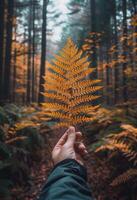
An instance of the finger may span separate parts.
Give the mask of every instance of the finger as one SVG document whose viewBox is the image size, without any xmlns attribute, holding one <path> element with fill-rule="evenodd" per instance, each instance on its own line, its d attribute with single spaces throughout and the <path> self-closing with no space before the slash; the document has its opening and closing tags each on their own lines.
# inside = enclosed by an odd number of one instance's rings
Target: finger
<svg viewBox="0 0 137 200">
<path fill-rule="evenodd" d="M 82 143 L 82 133 L 80 132 L 76 132 L 76 137 L 75 144 L 75 148 L 78 148 L 79 144 Z"/>
<path fill-rule="evenodd" d="M 82 141 L 82 133 L 80 132 L 76 132 L 76 139 L 75 143 L 81 143 Z"/>
<path fill-rule="evenodd" d="M 76 159 L 81 165 L 84 165 L 84 161 L 81 155 L 79 154 L 77 154 Z"/>
<path fill-rule="evenodd" d="M 59 140 L 56 145 L 55 147 L 59 146 L 63 146 L 65 143 L 67 139 L 69 130 L 68 128 L 67 130 Z"/>
<path fill-rule="evenodd" d="M 84 144 L 82 143 L 79 144 L 77 149 L 80 155 L 86 155 L 88 153 Z"/>
<path fill-rule="evenodd" d="M 66 145 L 70 146 L 74 146 L 74 145 L 76 138 L 76 134 L 75 129 L 72 125 L 69 129 L 68 133 L 68 137 L 66 143 Z"/>
</svg>

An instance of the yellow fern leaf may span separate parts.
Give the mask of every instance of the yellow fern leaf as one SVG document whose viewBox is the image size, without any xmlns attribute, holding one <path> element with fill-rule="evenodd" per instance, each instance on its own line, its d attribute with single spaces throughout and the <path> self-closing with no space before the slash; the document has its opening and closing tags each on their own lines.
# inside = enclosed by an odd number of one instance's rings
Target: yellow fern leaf
<svg viewBox="0 0 137 200">
<path fill-rule="evenodd" d="M 79 89 L 75 90 L 74 95 L 74 97 L 81 96 L 86 94 L 93 93 L 101 89 L 103 87 L 99 86 L 92 87 L 94 86 L 83 89 L 85 90 Z"/>
<path fill-rule="evenodd" d="M 50 117 L 57 119 L 59 118 L 60 119 L 64 119 L 67 120 L 65 119 L 69 120 L 70 119 L 70 115 L 65 113 L 64 114 L 59 112 L 55 112 L 57 111 L 53 112 L 47 112 L 46 114 Z"/>
<path fill-rule="evenodd" d="M 87 113 L 88 114 L 94 111 L 99 108 L 98 104 L 97 106 L 92 106 L 86 105 L 88 106 L 83 105 L 81 106 L 79 106 L 73 109 L 72 111 L 72 115 L 75 115 L 83 113 Z"/>
<path fill-rule="evenodd" d="M 44 87 L 45 91 L 43 94 L 46 98 L 46 104 L 43 104 L 43 114 L 52 118 L 60 119 L 59 126 L 60 127 L 73 124 L 73 125 L 90 121 L 93 119 L 93 113 L 99 106 L 92 106 L 91 103 L 96 100 L 100 96 L 91 94 L 101 89 L 101 87 L 95 85 L 101 81 L 99 80 L 90 80 L 88 76 L 90 74 L 96 69 L 92 68 L 89 68 L 90 63 L 91 62 L 87 61 L 88 56 L 83 56 L 83 51 L 78 49 L 71 39 L 68 40 L 65 46 L 59 53 L 59 55 L 55 55 L 52 61 L 53 64 L 47 63 L 48 70 L 44 78 L 45 82 Z M 88 104 L 90 101 L 90 107 Z M 88 115 L 90 117 L 87 117 L 87 113 Z"/>
<path fill-rule="evenodd" d="M 48 68 L 49 68 L 54 72 L 63 76 L 66 72 L 65 71 L 65 70 L 56 66 L 51 64 L 48 62 L 46 64 Z"/>
<path fill-rule="evenodd" d="M 69 58 L 65 59 L 62 57 L 58 55 L 54 55 L 55 59 L 62 63 L 66 65 L 70 65 L 70 61 Z"/>
<path fill-rule="evenodd" d="M 87 62 L 87 60 L 88 56 L 87 56 L 83 57 L 83 58 L 78 60 L 73 64 L 72 68 L 76 69 L 77 68 L 78 68 L 83 65 L 86 65 L 87 68 L 89 66 L 89 62 Z"/>
<path fill-rule="evenodd" d="M 72 72 L 72 76 L 74 76 L 80 73 L 81 73 L 86 69 L 87 69 L 90 64 L 90 62 L 88 62 L 84 64 L 77 67 L 78 68 L 73 68 L 71 69 L 73 73 Z M 94 71 L 94 68 L 93 69 Z"/>
<path fill-rule="evenodd" d="M 76 89 L 82 88 L 84 91 L 84 87 L 85 88 L 89 86 L 92 86 L 101 82 L 101 80 L 83 80 L 79 82 L 75 82 L 73 85 L 73 88 L 78 88 Z"/>
<path fill-rule="evenodd" d="M 61 104 L 57 103 L 44 103 L 41 105 L 45 108 L 43 109 L 47 108 L 48 110 L 55 109 L 56 111 L 59 110 L 64 110 L 62 111 L 68 112 L 69 111 L 69 107 L 66 105 Z"/>
<path fill-rule="evenodd" d="M 71 123 L 72 125 L 84 123 L 82 122 L 88 122 L 92 120 L 92 118 L 90 117 L 79 116 L 71 119 Z"/>
<path fill-rule="evenodd" d="M 135 176 L 137 179 L 137 169 L 132 168 L 128 170 L 120 175 L 114 179 L 110 185 L 112 186 L 116 186 L 121 184 L 124 183 L 125 183 L 131 179 L 135 179 Z"/>
<path fill-rule="evenodd" d="M 44 86 L 47 87 L 45 86 L 50 85 L 55 86 L 57 81 L 58 81 L 58 87 L 61 87 L 62 86 L 62 82 L 56 79 L 52 79 L 51 77 L 47 77 L 45 81 L 45 79 L 44 77 L 45 82 Z M 65 84 L 65 83 L 64 82 L 64 84 Z"/>
<path fill-rule="evenodd" d="M 55 85 L 56 86 L 52 85 L 51 85 L 47 84 L 49 85 L 44 85 L 45 92 L 51 91 L 57 94 L 62 95 L 68 97 L 70 97 L 70 93 L 69 95 L 60 85 L 60 87 Z"/>
<path fill-rule="evenodd" d="M 48 76 L 51 78 L 59 81 L 62 82 L 66 81 L 65 77 L 59 75 L 55 73 L 53 73 L 49 71 Z"/>
<path fill-rule="evenodd" d="M 100 96 L 94 95 L 85 95 L 83 96 L 77 97 L 73 99 L 70 101 L 70 105 L 74 107 L 75 106 L 79 105 L 79 104 L 91 101 L 98 99 Z"/>
<path fill-rule="evenodd" d="M 74 43 L 71 38 L 68 38 L 67 42 L 64 48 L 63 49 L 64 52 L 67 52 L 68 56 L 72 58 L 72 54 L 73 56 L 77 55 L 78 51 L 78 49 Z"/>
<path fill-rule="evenodd" d="M 72 125 L 71 122 L 67 122 L 69 121 L 65 122 L 60 122 L 54 126 L 54 129 L 66 127 L 70 127 L 68 126 Z"/>
<path fill-rule="evenodd" d="M 66 96 L 57 94 L 49 93 L 43 93 L 44 96 L 51 99 L 56 100 L 58 100 L 62 102 L 62 103 L 66 102 L 64 103 L 68 103 L 68 98 Z"/>
<path fill-rule="evenodd" d="M 69 65 L 65 64 L 58 60 L 53 59 L 52 61 L 55 65 L 60 67 L 61 65 L 61 68 L 67 71 Z"/>
<path fill-rule="evenodd" d="M 71 78 L 71 82 L 70 80 L 69 83 L 73 83 L 72 84 L 78 81 L 81 81 L 85 76 L 85 78 L 94 71 L 94 68 L 89 68 L 85 70 L 80 74 L 75 75 L 77 76 Z"/>
<path fill-rule="evenodd" d="M 76 55 L 75 57 L 75 52 L 73 53 L 73 57 L 71 54 L 72 58 L 71 62 L 74 62 L 78 60 L 81 56 L 83 52 L 81 51 L 79 51 Z M 67 58 L 71 55 L 67 54 L 65 53 L 67 52 L 62 51 L 61 50 L 60 54 L 62 57 L 66 59 Z"/>
<path fill-rule="evenodd" d="M 83 53 L 83 51 L 81 50 L 75 55 L 74 56 L 71 61 L 72 63 L 77 62 L 78 59 L 80 59 Z"/>
</svg>

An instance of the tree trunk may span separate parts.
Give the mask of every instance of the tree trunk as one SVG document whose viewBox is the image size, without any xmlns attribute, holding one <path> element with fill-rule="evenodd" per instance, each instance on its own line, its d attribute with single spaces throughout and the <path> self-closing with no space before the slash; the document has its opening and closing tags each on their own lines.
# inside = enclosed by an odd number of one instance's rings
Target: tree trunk
<svg viewBox="0 0 137 200">
<path fill-rule="evenodd" d="M 17 71 L 17 45 L 16 47 L 17 41 L 17 24 L 14 24 L 14 41 L 15 45 L 14 43 L 13 56 L 13 60 L 12 58 L 13 62 L 13 66 L 12 81 L 12 96 L 11 97 L 13 102 L 16 102 L 16 85 Z"/>
<path fill-rule="evenodd" d="M 41 58 L 40 73 L 39 89 L 39 94 L 38 101 L 39 103 L 44 102 L 44 95 L 43 97 L 42 92 L 44 92 L 44 86 L 43 88 L 44 81 L 43 76 L 45 76 L 45 69 L 46 53 L 46 33 L 47 17 L 47 8 L 48 0 L 43 0 L 43 17 L 42 32 L 42 36 L 41 51 Z"/>
<path fill-rule="evenodd" d="M 4 75 L 4 82 L 3 93 L 2 91 L 3 95 L 3 98 L 4 102 L 9 102 L 11 97 L 10 90 L 10 84 L 11 68 L 11 58 L 12 36 L 13 21 L 14 7 L 14 0 L 8 0 L 7 3 L 7 16 L 6 33 L 6 47 L 5 58 Z"/>
<path fill-rule="evenodd" d="M 132 2 L 134 9 L 134 14 L 137 14 L 137 1 L 136 0 L 132 0 Z"/>
<path fill-rule="evenodd" d="M 32 32 L 31 34 L 32 30 L 32 15 L 31 11 L 32 13 L 32 7 L 31 2 L 30 0 L 29 17 L 28 32 L 28 56 L 27 71 L 27 103 L 30 104 L 31 102 L 31 81 L 32 65 L 31 59 L 32 55 Z"/>
<path fill-rule="evenodd" d="M 32 18 L 33 22 L 33 28 L 32 26 L 33 31 L 32 46 L 32 102 L 35 102 L 36 101 L 35 88 L 36 87 L 35 84 L 35 11 L 36 7 L 35 9 L 35 4 L 34 2 L 32 6 L 33 20 Z"/>
<path fill-rule="evenodd" d="M 116 60 L 118 59 L 118 54 L 117 50 L 118 52 L 118 46 L 117 48 L 118 42 L 118 38 L 117 27 L 117 23 L 116 14 L 117 16 L 116 7 L 116 0 L 114 0 L 113 7 L 113 12 L 114 28 L 114 32 L 115 30 L 114 35 L 114 45 L 116 46 L 115 51 L 113 57 L 114 55 L 113 59 Z M 118 64 L 115 64 L 114 69 L 114 98 L 113 96 L 114 100 L 113 102 L 115 105 L 118 101 L 118 91 L 119 75 Z"/>
<path fill-rule="evenodd" d="M 91 31 L 93 34 L 93 46 L 91 50 L 93 52 L 91 56 L 91 67 L 95 67 L 96 69 L 97 65 L 97 56 L 96 41 L 96 30 L 97 32 L 96 27 L 96 4 L 95 0 L 91 0 L 90 3 L 91 1 Z M 93 75 L 96 80 L 97 76 L 97 69 L 92 75 L 92 79 L 93 77 Z"/>
<path fill-rule="evenodd" d="M 123 37 L 125 37 L 123 44 L 123 56 L 125 60 L 125 62 L 123 64 L 123 84 L 122 82 L 123 90 L 123 99 L 125 103 L 128 99 L 128 93 L 127 89 L 128 91 L 127 84 L 127 80 L 126 76 L 125 71 L 127 68 L 127 61 L 126 63 L 127 55 L 127 0 L 122 0 L 122 5 L 123 11 L 122 9 L 123 15 Z"/>
<path fill-rule="evenodd" d="M 5 26 L 4 28 L 5 18 L 5 2 L 6 1 L 2 0 L 0 2 L 0 73 L 1 77 L 2 77 L 3 71 L 3 63 L 4 55 L 3 57 L 4 43 L 4 32 Z M 2 78 L 0 80 L 0 102 L 2 99 Z"/>
</svg>

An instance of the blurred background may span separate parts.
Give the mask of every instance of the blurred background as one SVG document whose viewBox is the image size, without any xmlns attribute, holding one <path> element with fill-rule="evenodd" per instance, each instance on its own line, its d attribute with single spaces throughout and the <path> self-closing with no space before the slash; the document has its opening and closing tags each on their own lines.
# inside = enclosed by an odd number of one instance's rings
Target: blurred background
<svg viewBox="0 0 137 200">
<path fill-rule="evenodd" d="M 101 79 L 104 87 L 102 93 L 102 104 L 107 105 L 112 105 L 121 103 L 136 99 L 137 95 L 136 85 L 137 83 L 137 70 L 136 65 L 137 59 L 136 55 L 137 51 L 137 18 L 136 14 L 137 8 L 137 0 L 49 0 L 1 0 L 0 3 L 0 101 L 2 104 L 8 102 L 15 102 L 19 104 L 28 104 L 36 102 L 44 102 L 44 97 L 40 94 L 43 90 L 42 84 L 44 83 L 43 77 L 46 72 L 46 60 L 50 61 L 54 56 L 64 45 L 68 37 L 71 37 L 78 47 L 83 49 L 84 53 L 88 55 L 91 62 L 91 67 L 96 67 L 95 78 Z"/>
<path fill-rule="evenodd" d="M 48 119 L 46 113 L 48 107 L 40 107 L 41 103 L 45 101 L 42 91 L 44 94 L 44 76 L 51 73 L 47 73 L 48 68 L 47 61 L 51 63 L 53 58 L 65 44 L 68 38 L 72 38 L 77 47 L 83 51 L 83 56 L 87 55 L 90 62 L 90 67 L 97 69 L 88 78 L 97 83 L 99 78 L 101 80 L 102 90 L 95 92 L 101 96 L 100 100 L 96 100 L 94 104 L 101 104 L 100 108 L 94 113 L 93 119 L 86 124 L 82 124 L 80 128 L 84 136 L 84 143 L 86 144 L 89 154 L 89 158 L 87 161 L 89 183 L 96 200 L 137 200 L 137 0 L 0 0 L 0 200 L 33 200 L 38 198 L 41 189 L 53 165 L 51 158 L 51 152 L 60 135 L 64 133 L 64 129 L 59 130 L 54 129 L 55 121 Z M 50 105 L 51 112 L 55 110 L 52 103 Z M 64 121 L 64 115 L 56 115 Z M 61 112 L 64 113 L 63 107 L 59 107 Z M 81 117 L 84 113 L 78 113 Z M 59 106 L 58 102 L 53 102 Z"/>
</svg>

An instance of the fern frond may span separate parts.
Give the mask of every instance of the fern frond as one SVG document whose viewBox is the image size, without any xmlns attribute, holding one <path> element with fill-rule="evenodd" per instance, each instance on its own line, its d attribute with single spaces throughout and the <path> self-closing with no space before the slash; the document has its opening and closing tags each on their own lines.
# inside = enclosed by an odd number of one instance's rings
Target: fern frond
<svg viewBox="0 0 137 200">
<path fill-rule="evenodd" d="M 118 140 L 123 140 L 124 138 L 128 138 L 136 142 L 137 142 L 136 133 L 131 132 L 133 133 L 131 133 L 127 131 L 124 131 L 120 133 L 119 134 L 114 136 L 115 139 Z"/>
<path fill-rule="evenodd" d="M 75 117 L 71 119 L 71 123 L 72 125 L 79 124 L 86 122 L 88 122 L 94 119 L 90 117 L 79 116 L 77 117 L 76 115 Z"/>
<path fill-rule="evenodd" d="M 48 69 L 49 67 L 53 72 L 61 75 L 64 76 L 65 72 L 66 73 L 64 69 L 60 68 L 55 65 L 53 65 L 48 62 L 46 64 Z"/>
<path fill-rule="evenodd" d="M 81 50 L 77 52 L 78 53 L 74 55 L 71 61 L 71 63 L 74 63 L 74 65 L 76 61 L 77 62 L 81 57 L 83 53 L 83 51 Z"/>
<path fill-rule="evenodd" d="M 69 110 L 69 107 L 66 105 L 61 104 L 57 103 L 45 103 L 41 104 L 45 110 L 47 107 L 47 110 L 49 110 L 53 109 L 57 111 L 58 110 L 62 110 L 66 112 L 70 111 Z"/>
<path fill-rule="evenodd" d="M 95 70 L 94 68 L 87 68 L 89 69 L 85 69 L 81 74 L 77 74 L 75 77 L 71 77 L 71 82 L 72 84 L 78 81 L 81 81 L 85 76 L 85 78 Z"/>
<path fill-rule="evenodd" d="M 135 136 L 133 137 L 137 139 L 137 128 L 136 128 L 131 125 L 127 124 L 124 124 L 120 126 L 125 130 L 126 130 L 126 133 L 127 131 L 130 135 Z"/>
<path fill-rule="evenodd" d="M 71 57 L 72 57 L 73 54 L 74 56 L 77 55 L 78 51 L 78 49 L 74 43 L 71 38 L 68 38 L 67 42 L 63 49 L 64 52 L 67 52 L 68 56 Z"/>
<path fill-rule="evenodd" d="M 89 62 L 87 62 L 88 56 L 83 57 L 83 58 L 78 60 L 74 63 L 74 65 L 72 65 L 72 68 L 76 69 L 76 68 L 78 69 L 80 67 L 83 65 L 85 66 L 86 65 L 87 68 L 89 66 Z M 72 64 L 72 63 L 71 64 Z"/>
<path fill-rule="evenodd" d="M 59 122 L 55 127 L 58 128 L 63 127 L 67 127 L 71 125 L 81 124 L 82 123 L 91 121 L 91 118 L 89 118 L 81 116 L 81 117 L 70 118 L 70 121 Z"/>
<path fill-rule="evenodd" d="M 58 119 L 63 119 L 67 120 L 65 119 L 69 120 L 70 119 L 70 115 L 65 113 L 65 114 L 58 112 L 54 111 L 56 112 L 51 112 L 47 113 L 49 112 L 45 113 L 50 117 L 57 119 L 60 118 Z"/>
<path fill-rule="evenodd" d="M 74 98 L 75 97 L 88 94 L 90 93 L 94 93 L 99 90 L 103 88 L 100 86 L 94 86 L 96 87 L 90 86 L 92 87 L 88 87 L 84 89 L 85 90 L 79 89 L 75 90 L 74 94 Z"/>
<path fill-rule="evenodd" d="M 73 125 L 90 121 L 93 119 L 93 113 L 99 106 L 92 106 L 91 103 L 100 97 L 100 96 L 92 94 L 101 89 L 101 86 L 97 86 L 95 85 L 101 81 L 99 80 L 91 80 L 88 75 L 92 73 L 96 69 L 92 68 L 89 68 L 90 63 L 91 62 L 87 61 L 88 56 L 83 56 L 83 51 L 78 49 L 71 39 L 68 40 L 64 48 L 61 50 L 59 55 L 55 55 L 55 57 L 52 62 L 54 64 L 47 63 L 48 70 L 44 78 L 45 82 L 44 87 L 45 91 L 43 94 L 46 98 L 46 103 L 43 107 L 43 112 L 45 116 L 49 116 L 51 118 L 60 119 L 58 126 L 61 127 L 68 125 Z M 89 105 L 90 102 L 90 106 Z"/>
<path fill-rule="evenodd" d="M 73 85 L 73 88 L 77 88 L 78 89 L 82 88 L 84 90 L 86 87 L 91 86 L 92 86 L 101 82 L 101 80 L 83 80 L 79 82 L 75 82 Z"/>
<path fill-rule="evenodd" d="M 128 146 L 123 142 L 121 141 L 122 142 L 112 139 L 106 139 L 105 142 L 106 140 L 106 144 L 105 144 L 100 147 L 96 149 L 96 153 L 97 152 L 104 150 L 108 150 L 106 149 L 111 150 L 113 151 L 118 150 L 126 154 L 127 153 L 130 151 Z"/>
<path fill-rule="evenodd" d="M 132 168 L 128 170 L 120 175 L 114 179 L 110 185 L 113 186 L 117 186 L 121 184 L 125 183 L 131 179 L 133 179 L 137 178 L 137 169 Z"/>
<path fill-rule="evenodd" d="M 71 58 L 71 62 L 76 62 L 81 56 L 83 52 L 81 51 L 79 51 L 76 55 L 74 51 L 72 56 L 72 54 L 71 53 L 72 60 Z M 65 57 L 65 59 L 69 57 L 71 55 L 66 54 L 66 52 L 62 51 L 61 50 L 60 54 L 64 59 Z"/>
<path fill-rule="evenodd" d="M 74 107 L 82 103 L 83 103 L 95 100 L 99 98 L 101 96 L 93 95 L 85 95 L 83 96 L 77 97 L 71 100 L 70 103 L 71 106 Z"/>
<path fill-rule="evenodd" d="M 65 96 L 57 94 L 47 93 L 43 93 L 44 96 L 51 99 L 59 101 L 63 103 L 66 102 L 64 103 L 68 103 L 68 98 Z"/>
<path fill-rule="evenodd" d="M 102 145 L 95 150 L 96 154 L 98 152 L 109 150 L 113 151 L 116 150 L 115 147 L 109 144 L 106 144 Z"/>
<path fill-rule="evenodd" d="M 72 76 L 74 76 L 78 74 L 83 73 L 84 70 L 88 69 L 88 68 L 90 64 L 90 62 L 88 62 L 75 68 L 70 69 L 72 70 Z M 92 68 L 93 70 L 94 72 L 94 68 Z M 75 66 L 75 65 L 74 64 L 74 66 Z"/>
<path fill-rule="evenodd" d="M 48 74 L 49 77 L 51 78 L 59 81 L 62 82 L 66 81 L 66 78 L 62 76 L 57 74 L 58 73 L 53 73 L 49 71 Z"/>
<path fill-rule="evenodd" d="M 55 65 L 59 67 L 61 66 L 62 69 L 67 70 L 69 65 L 65 64 L 58 60 L 53 59 L 52 61 L 54 64 Z"/>
<path fill-rule="evenodd" d="M 66 65 L 70 65 L 70 62 L 69 57 L 66 59 L 65 59 L 58 55 L 54 55 L 55 59 L 62 63 Z"/>
<path fill-rule="evenodd" d="M 131 148 L 131 145 L 126 143 L 123 141 L 116 141 L 118 140 L 111 138 L 113 139 L 108 139 L 106 144 L 103 145 L 97 149 L 96 148 L 96 152 L 102 151 L 103 150 L 118 151 L 122 153 L 129 161 L 133 161 L 135 167 L 137 164 L 137 152 Z"/>
<path fill-rule="evenodd" d="M 5 141 L 5 144 L 12 144 L 16 142 L 21 141 L 27 139 L 27 137 L 25 136 L 17 136 L 19 137 L 15 137 L 11 139 Z"/>
<path fill-rule="evenodd" d="M 97 106 L 90 106 L 86 105 L 88 106 L 83 105 L 81 106 L 79 106 L 73 109 L 72 111 L 72 115 L 76 114 L 75 115 L 82 113 L 87 113 L 88 114 L 94 111 L 99 108 L 98 104 Z"/>
<path fill-rule="evenodd" d="M 61 122 L 57 123 L 54 127 L 55 129 L 59 128 L 68 127 L 73 124 L 70 123 L 72 122 L 67 122 L 69 121 L 65 122 Z"/>
<path fill-rule="evenodd" d="M 48 77 L 47 76 L 46 81 L 44 77 L 45 82 L 44 86 L 47 87 L 45 86 L 52 85 L 53 87 L 57 84 L 56 83 L 57 80 L 50 78 L 52 77 Z M 58 79 L 58 87 L 61 87 L 62 85 L 62 81 L 61 83 Z M 64 84 L 65 86 L 65 83 Z"/>
<path fill-rule="evenodd" d="M 50 91 L 55 93 L 61 95 L 68 97 L 70 97 L 70 93 L 69 95 L 64 88 L 60 86 L 52 85 L 47 84 L 49 85 L 44 85 L 45 92 L 46 92 Z"/>
<path fill-rule="evenodd" d="M 127 124 L 124 124 L 120 127 L 122 127 L 123 131 L 117 134 L 113 134 L 110 136 L 105 140 L 105 144 L 96 149 L 96 152 L 104 151 L 109 152 L 107 162 L 108 162 L 114 158 L 115 155 L 119 163 L 120 161 L 120 158 L 121 160 L 121 163 L 118 164 L 122 167 L 123 163 L 125 164 L 124 168 L 124 172 L 123 172 L 118 176 L 114 178 L 110 185 L 114 187 L 114 186 L 118 186 L 122 184 L 128 183 L 128 184 L 132 183 L 134 186 L 134 182 L 135 184 L 137 180 L 137 147 L 136 149 L 137 141 L 137 128 L 136 128 L 131 125 Z M 113 164 L 114 166 L 115 159 L 113 160 Z M 124 158 L 124 159 L 121 159 L 121 158 L 122 155 Z M 125 166 L 126 168 L 128 167 L 125 172 Z M 116 164 L 117 166 L 117 161 Z"/>
</svg>

